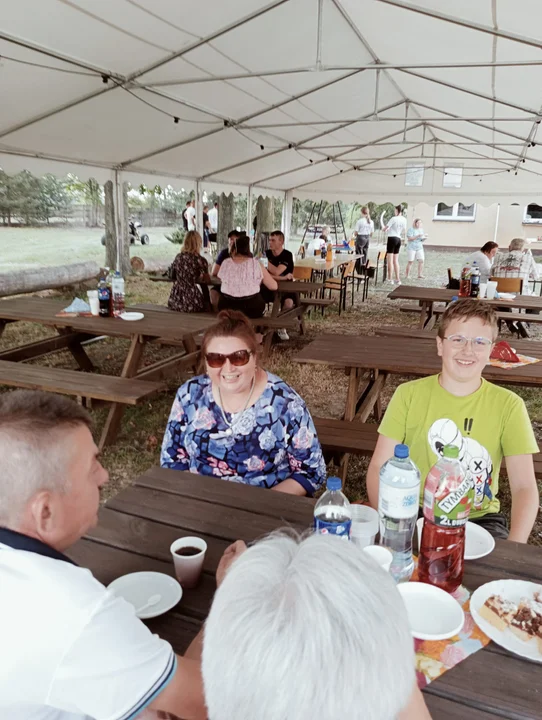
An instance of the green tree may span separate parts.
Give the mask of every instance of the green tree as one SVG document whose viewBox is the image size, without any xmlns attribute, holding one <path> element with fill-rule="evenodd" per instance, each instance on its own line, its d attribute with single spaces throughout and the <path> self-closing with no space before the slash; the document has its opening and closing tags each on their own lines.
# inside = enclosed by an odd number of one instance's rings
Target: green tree
<svg viewBox="0 0 542 720">
<path fill-rule="evenodd" d="M 66 219 L 71 209 L 71 199 L 66 188 L 66 181 L 51 174 L 46 174 L 39 182 L 40 191 L 39 196 L 39 209 L 40 219 L 45 220 L 49 224 L 51 217 L 63 217 Z"/>
<path fill-rule="evenodd" d="M 89 211 L 87 219 L 87 224 L 91 227 L 97 227 L 99 223 L 99 212 L 104 203 L 103 188 L 95 179 L 91 178 L 85 182 L 80 180 L 76 175 L 69 174 L 66 184 L 66 190 L 73 195 L 79 196 L 88 207 Z"/>
</svg>

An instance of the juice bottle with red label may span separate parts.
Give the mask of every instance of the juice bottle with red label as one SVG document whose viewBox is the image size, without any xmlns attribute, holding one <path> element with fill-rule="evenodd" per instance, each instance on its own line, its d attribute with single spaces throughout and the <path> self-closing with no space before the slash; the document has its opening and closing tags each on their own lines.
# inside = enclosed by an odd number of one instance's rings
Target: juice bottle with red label
<svg viewBox="0 0 542 720">
<path fill-rule="evenodd" d="M 458 459 L 459 449 L 454 446 L 446 446 L 443 450 L 443 455 L 432 468 L 427 477 L 424 490 L 424 522 L 420 547 L 418 570 L 419 580 L 436 586 L 448 592 L 452 592 L 460 586 L 463 575 L 466 525 L 473 498 L 473 490 L 470 478 L 466 476 Z"/>
</svg>

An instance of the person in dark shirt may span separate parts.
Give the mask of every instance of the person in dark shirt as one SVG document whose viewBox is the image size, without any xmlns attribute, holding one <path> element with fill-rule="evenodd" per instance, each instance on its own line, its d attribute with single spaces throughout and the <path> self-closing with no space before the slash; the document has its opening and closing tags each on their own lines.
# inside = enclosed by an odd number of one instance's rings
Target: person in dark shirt
<svg viewBox="0 0 542 720">
<path fill-rule="evenodd" d="M 191 202 L 189 200 L 186 204 L 186 205 L 185 209 L 182 214 L 183 226 L 185 231 L 188 232 L 188 220 L 186 216 L 186 212 L 189 207 L 191 206 Z"/>
<path fill-rule="evenodd" d="M 210 224 L 208 212 L 209 212 L 209 208 L 206 204 L 203 208 L 203 247 L 207 248 L 209 245 Z"/>
<path fill-rule="evenodd" d="M 281 231 L 277 230 L 271 233 L 269 239 L 269 248 L 266 252 L 266 256 L 268 263 L 268 271 L 274 279 L 293 280 L 294 262 L 292 253 L 284 247 L 285 241 L 284 235 Z M 282 295 L 282 310 L 285 311 L 293 309 L 295 300 L 295 294 Z M 266 288 L 262 287 L 261 294 L 267 302 L 273 302 L 274 297 L 274 293 Z M 285 340 L 289 339 L 286 329 L 281 329 L 276 332 L 281 339 Z"/>
<path fill-rule="evenodd" d="M 212 268 L 211 277 L 217 277 L 220 267 L 225 260 L 230 257 L 230 252 L 237 238 L 245 234 L 244 232 L 233 230 L 228 233 L 228 247 L 221 250 L 218 254 Z M 210 292 L 210 301 L 215 311 L 217 311 L 221 291 L 219 286 L 214 286 Z"/>
</svg>

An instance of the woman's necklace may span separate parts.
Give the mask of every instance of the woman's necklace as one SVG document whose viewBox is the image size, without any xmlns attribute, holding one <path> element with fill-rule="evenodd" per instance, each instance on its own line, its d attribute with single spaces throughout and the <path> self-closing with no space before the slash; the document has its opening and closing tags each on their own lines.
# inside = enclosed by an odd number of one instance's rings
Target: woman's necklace
<svg viewBox="0 0 542 720">
<path fill-rule="evenodd" d="M 255 385 L 256 375 L 255 375 L 252 380 L 250 391 L 245 404 L 244 408 L 238 413 L 232 413 L 232 422 L 228 421 L 223 407 L 223 403 L 221 393 L 220 386 L 217 387 L 221 412 L 224 422 L 227 426 L 225 433 L 227 435 L 233 435 L 233 426 L 240 418 L 246 410 L 247 408 L 253 393 Z M 236 417 L 234 422 L 233 418 L 234 414 Z"/>
</svg>

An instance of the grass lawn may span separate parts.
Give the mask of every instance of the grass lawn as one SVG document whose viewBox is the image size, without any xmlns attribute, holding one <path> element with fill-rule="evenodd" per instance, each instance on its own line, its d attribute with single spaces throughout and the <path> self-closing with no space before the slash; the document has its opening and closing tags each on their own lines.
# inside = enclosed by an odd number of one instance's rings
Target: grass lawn
<svg viewBox="0 0 542 720">
<path fill-rule="evenodd" d="M 326 367 L 297 364 L 292 359 L 302 347 L 319 333 L 372 334 L 375 328 L 383 324 L 415 325 L 417 319 L 398 311 L 398 304 L 386 298 L 392 286 L 379 284 L 377 288 L 371 284 L 368 301 L 363 303 L 357 298 L 355 306 L 339 316 L 333 307 L 322 317 L 315 313 L 308 322 L 308 335 L 303 338 L 293 335 L 290 341 L 276 344 L 265 367 L 292 385 L 303 397 L 314 415 L 339 417 L 344 407 L 347 379 L 343 371 Z M 117 443 L 104 451 L 103 462 L 110 472 L 111 480 L 103 496 L 108 498 L 133 481 L 136 476 L 158 462 L 160 446 L 166 422 L 176 389 L 183 377 L 171 379 L 167 391 L 141 406 L 127 409 Z M 463 256 L 457 252 L 428 250 L 424 281 L 410 280 L 412 284 L 422 283 L 441 287 L 446 281 L 446 268 L 452 267 L 456 276 Z M 88 353 L 95 365 L 110 374 L 119 373 L 126 351 L 127 341 L 108 339 L 88 346 Z M 154 283 L 140 276 L 127 279 L 127 302 L 150 302 L 166 304 L 169 291 L 168 283 Z M 7 326 L 0 342 L 0 350 L 54 334 L 47 329 L 31 324 L 15 323 Z M 351 500 L 365 498 L 365 479 L 367 459 L 353 458 L 350 463 L 345 491 Z M 511 388 L 525 399 L 538 440 L 542 440 L 542 394 L 539 390 Z M 35 362 L 76 369 L 75 361 L 67 352 L 60 352 Z M 18 253 L 12 252 L 10 263 L 21 257 L 26 263 L 39 261 L 38 244 L 35 240 L 33 250 L 21 247 Z M 77 231 L 82 247 L 87 249 L 97 243 L 100 253 L 99 230 L 93 240 L 92 231 Z M 392 376 L 385 388 L 383 398 L 385 407 L 397 385 L 410 378 Z M 153 347 L 146 352 L 145 361 L 149 363 L 175 350 Z M 153 229 L 150 246 L 142 250 L 166 249 L 175 255 L 175 247 L 166 241 L 159 246 Z M 504 512 L 509 512 L 510 499 L 506 480 L 503 476 L 500 495 Z M 530 541 L 542 545 L 542 522 L 537 522 Z M 94 412 L 98 432 L 105 421 L 106 408 Z M 39 231 L 40 243 L 54 242 L 54 231 Z M 538 326 L 531 326 L 533 339 L 542 340 L 542 332 Z M 403 267 L 406 259 L 403 251 L 400 256 Z M 371 256 L 376 257 L 377 248 L 371 248 Z M 0 230 L 0 249 L 4 240 Z M 1 261 L 7 260 L 0 251 Z M 74 298 L 72 293 L 66 299 Z"/>
</svg>

